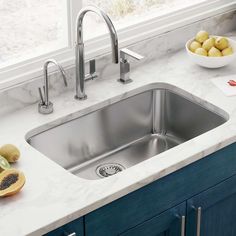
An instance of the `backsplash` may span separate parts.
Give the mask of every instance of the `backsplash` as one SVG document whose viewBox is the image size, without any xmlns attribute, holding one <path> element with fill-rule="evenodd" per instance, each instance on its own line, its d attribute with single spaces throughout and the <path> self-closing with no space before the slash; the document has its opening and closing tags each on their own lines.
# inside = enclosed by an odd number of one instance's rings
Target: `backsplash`
<svg viewBox="0 0 236 236">
<path fill-rule="evenodd" d="M 201 29 L 204 29 L 215 35 L 222 35 L 230 32 L 236 30 L 236 11 L 232 11 L 230 12 L 212 17 L 206 19 L 174 30 L 128 46 L 128 48 L 146 57 L 145 59 L 138 63 L 134 61 L 131 62 L 132 69 L 133 68 L 138 65 L 158 58 L 174 52 L 183 49 L 186 41 L 195 35 L 195 33 Z M 5 115 L 16 110 L 38 102 L 39 98 L 38 93 L 38 87 L 42 86 L 43 78 L 36 78 L 28 82 L 1 92 L 0 97 L 1 115 Z M 57 78 L 61 75 L 57 73 L 52 74 L 50 80 L 50 97 L 54 97 L 66 92 L 69 91 L 75 90 L 75 74 L 74 67 L 66 68 L 66 70 L 68 77 L 68 87 L 65 88 L 61 79 Z M 118 79 L 119 75 L 119 65 L 112 64 L 111 61 L 110 55 L 105 55 L 95 59 L 97 59 L 97 70 L 101 79 L 110 78 L 111 76 Z"/>
</svg>

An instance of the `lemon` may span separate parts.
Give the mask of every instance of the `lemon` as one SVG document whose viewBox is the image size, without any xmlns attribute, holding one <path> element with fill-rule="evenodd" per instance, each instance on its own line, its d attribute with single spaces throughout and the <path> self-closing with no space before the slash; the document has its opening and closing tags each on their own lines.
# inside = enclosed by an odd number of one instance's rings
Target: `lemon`
<svg viewBox="0 0 236 236">
<path fill-rule="evenodd" d="M 196 49 L 195 53 L 202 56 L 207 56 L 207 51 L 203 48 L 199 48 L 197 49 Z"/>
<path fill-rule="evenodd" d="M 203 43 L 205 41 L 209 38 L 209 33 L 205 31 L 199 31 L 196 36 L 195 38 L 199 43 Z"/>
<path fill-rule="evenodd" d="M 210 57 L 221 57 L 222 55 L 221 51 L 218 49 L 214 47 L 213 47 L 209 50 L 208 55 Z"/>
<path fill-rule="evenodd" d="M 233 50 L 232 47 L 227 47 L 229 48 L 225 48 L 224 50 L 222 50 L 223 57 L 224 56 L 232 55 L 233 54 Z"/>
<path fill-rule="evenodd" d="M 202 46 L 202 48 L 203 48 L 207 51 L 209 51 L 215 44 L 215 38 L 210 38 L 205 41 L 204 42 Z"/>
<path fill-rule="evenodd" d="M 197 48 L 201 48 L 201 44 L 199 42 L 195 41 L 194 41 L 190 44 L 189 49 L 193 52 L 195 52 Z"/>
<path fill-rule="evenodd" d="M 228 46 L 229 48 L 229 43 L 227 38 L 223 37 L 218 37 L 215 42 L 215 47 L 220 50 L 223 50 L 227 48 Z"/>
</svg>

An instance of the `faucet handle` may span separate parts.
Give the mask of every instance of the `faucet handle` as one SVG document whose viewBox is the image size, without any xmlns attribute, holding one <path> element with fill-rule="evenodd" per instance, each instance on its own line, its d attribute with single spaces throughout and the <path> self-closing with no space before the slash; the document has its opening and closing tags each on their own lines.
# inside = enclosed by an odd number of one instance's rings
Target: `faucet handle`
<svg viewBox="0 0 236 236">
<path fill-rule="evenodd" d="M 95 59 L 93 59 L 89 61 L 89 75 L 88 73 L 85 77 L 86 82 L 88 80 L 92 80 L 98 77 L 97 73 L 96 72 L 96 63 Z"/>
<path fill-rule="evenodd" d="M 43 93 L 42 95 L 42 91 L 41 87 L 38 87 L 38 90 L 40 98 L 40 103 L 43 104 L 45 103 Z"/>
<path fill-rule="evenodd" d="M 137 60 L 142 60 L 144 57 L 141 55 L 126 48 L 124 48 L 120 50 L 120 56 L 121 60 L 127 60 L 126 57 L 129 56 Z"/>
<path fill-rule="evenodd" d="M 120 50 L 120 79 L 119 77 L 118 82 L 125 84 L 132 82 L 132 79 L 129 78 L 130 68 L 130 64 L 126 57 L 129 56 L 137 60 L 142 60 L 144 57 L 141 55 L 130 50 L 126 48 L 124 48 Z"/>
<path fill-rule="evenodd" d="M 95 59 L 93 59 L 89 61 L 90 71 L 90 75 L 92 75 L 96 73 L 96 63 Z"/>
</svg>

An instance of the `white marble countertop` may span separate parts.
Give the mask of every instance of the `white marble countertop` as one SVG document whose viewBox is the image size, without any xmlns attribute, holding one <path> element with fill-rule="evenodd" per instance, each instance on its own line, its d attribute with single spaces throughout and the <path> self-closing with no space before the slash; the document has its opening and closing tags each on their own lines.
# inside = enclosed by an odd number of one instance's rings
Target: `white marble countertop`
<svg viewBox="0 0 236 236">
<path fill-rule="evenodd" d="M 236 141 L 236 97 L 227 97 L 209 80 L 216 77 L 234 74 L 236 80 L 236 67 L 234 63 L 222 69 L 205 69 L 193 64 L 183 50 L 176 53 L 167 55 L 146 65 L 141 66 L 131 73 L 134 82 L 126 85 L 119 84 L 114 78 L 93 81 L 86 84 L 87 100 L 82 102 L 74 100 L 72 91 L 64 94 L 54 100 L 55 112 L 49 115 L 42 115 L 38 114 L 36 105 L 17 111 L 0 119 L 0 143 L 13 143 L 20 148 L 22 155 L 20 160 L 14 167 L 21 169 L 26 175 L 26 185 L 20 193 L 12 197 L 0 199 L 0 223 L 1 235 L 8 236 L 35 235 L 41 235 L 90 212 L 155 180 L 160 178 L 210 154 Z M 52 124 L 58 124 L 81 114 L 85 111 L 92 110 L 115 100 L 124 98 L 131 90 L 153 83 L 158 85 L 169 84 L 186 91 L 191 94 L 192 99 L 199 97 L 204 100 L 204 104 L 212 104 L 228 113 L 230 118 L 226 123 L 208 132 L 145 161 L 111 177 L 100 180 L 87 180 L 79 178 L 71 174 L 31 147 L 25 140 L 25 136 L 28 131 L 48 123 Z"/>
</svg>

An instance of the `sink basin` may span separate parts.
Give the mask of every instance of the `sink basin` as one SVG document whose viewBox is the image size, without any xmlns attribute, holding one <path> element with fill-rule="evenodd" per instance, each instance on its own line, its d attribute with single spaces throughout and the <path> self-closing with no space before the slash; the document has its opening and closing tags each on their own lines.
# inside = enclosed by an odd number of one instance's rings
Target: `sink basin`
<svg viewBox="0 0 236 236">
<path fill-rule="evenodd" d="M 228 120 L 227 116 L 223 111 L 218 114 L 214 111 L 221 111 L 212 105 L 203 106 L 204 102 L 199 99 L 193 99 L 199 101 L 197 102 L 192 100 L 180 94 L 164 88 L 158 88 L 152 89 L 148 88 L 141 92 L 134 93 L 129 97 L 114 103 L 62 124 L 58 126 L 41 128 L 40 134 L 35 129 L 26 135 L 27 142 L 46 156 L 72 173 L 82 178 L 93 180 L 110 176 L 124 170 L 145 160 L 153 157 L 165 151 L 219 126 Z"/>
</svg>

